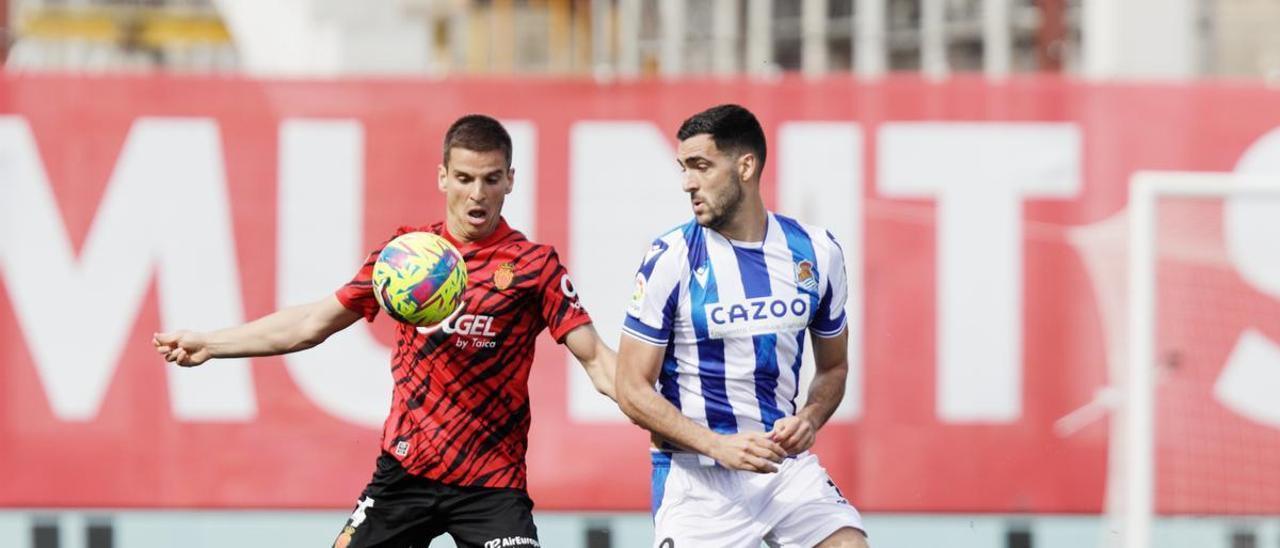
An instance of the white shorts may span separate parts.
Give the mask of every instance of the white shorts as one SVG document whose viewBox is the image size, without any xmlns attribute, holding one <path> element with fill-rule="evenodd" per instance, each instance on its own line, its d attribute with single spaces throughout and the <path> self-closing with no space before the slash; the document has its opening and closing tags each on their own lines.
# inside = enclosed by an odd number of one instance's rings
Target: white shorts
<svg viewBox="0 0 1280 548">
<path fill-rule="evenodd" d="M 860 514 L 844 497 L 813 454 L 806 452 L 783 461 L 777 473 L 763 474 L 700 464 L 698 454 L 653 451 L 652 455 L 653 467 L 653 509 L 655 524 L 655 547 L 666 548 L 722 547 L 727 548 L 759 548 L 761 541 L 772 547 L 812 547 L 845 526 L 864 531 Z"/>
</svg>

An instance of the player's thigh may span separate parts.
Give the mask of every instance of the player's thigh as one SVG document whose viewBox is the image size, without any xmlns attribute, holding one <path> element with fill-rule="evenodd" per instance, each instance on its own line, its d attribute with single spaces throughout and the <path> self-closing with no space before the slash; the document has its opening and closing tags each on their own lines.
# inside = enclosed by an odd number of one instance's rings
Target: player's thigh
<svg viewBox="0 0 1280 548">
<path fill-rule="evenodd" d="M 383 454 L 378 460 L 376 469 L 371 480 L 362 493 L 346 522 L 333 543 L 333 548 L 395 548 L 421 545 L 443 532 L 438 525 L 438 516 L 432 504 L 436 497 L 434 486 L 408 474 L 393 457 Z"/>
<path fill-rule="evenodd" d="M 665 477 L 655 477 L 655 534 L 653 546 L 657 548 L 678 548 L 712 546 L 724 548 L 759 548 L 763 533 L 762 528 L 739 501 L 741 493 L 731 470 L 705 466 L 672 464 Z"/>
<path fill-rule="evenodd" d="M 663 520 L 655 522 L 655 535 L 653 544 L 654 548 L 692 548 L 714 546 L 720 548 L 759 548 L 762 541 L 762 529 L 749 519 L 736 519 L 732 516 L 694 516 L 689 514 L 673 513 Z"/>
<path fill-rule="evenodd" d="M 525 547 L 539 547 L 537 530 L 532 515 L 533 503 L 525 491 L 514 489 L 473 488 L 463 490 L 460 495 L 444 504 L 447 510 L 444 528 L 453 538 L 459 548 Z"/>
<path fill-rule="evenodd" d="M 789 519 L 775 526 L 765 537 L 765 544 L 771 548 L 808 548 L 812 547 L 833 548 L 867 548 L 868 544 L 860 521 L 855 522 L 850 514 L 835 508 L 819 510 L 811 506 L 793 516 Z"/>
<path fill-rule="evenodd" d="M 773 547 L 813 547 L 832 537 L 833 542 L 851 539 L 859 541 L 865 537 L 861 516 L 826 473 L 815 456 L 809 454 L 785 464 L 776 481 L 777 488 L 760 518 L 771 526 L 765 542 Z M 862 544 L 849 544 L 849 546 L 862 546 Z M 846 546 L 838 543 L 831 546 Z"/>
</svg>

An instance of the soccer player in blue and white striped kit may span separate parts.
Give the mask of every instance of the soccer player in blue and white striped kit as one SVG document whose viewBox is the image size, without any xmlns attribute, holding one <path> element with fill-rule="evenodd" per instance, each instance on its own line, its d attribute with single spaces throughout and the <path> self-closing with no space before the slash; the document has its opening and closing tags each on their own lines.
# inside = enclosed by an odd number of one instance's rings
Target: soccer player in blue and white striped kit
<svg viewBox="0 0 1280 548">
<path fill-rule="evenodd" d="M 767 152 L 763 130 L 754 115 L 739 105 L 721 105 L 692 116 L 679 127 L 677 160 L 684 173 L 683 190 L 689 193 L 695 219 L 658 237 L 645 255 L 638 273 L 619 348 L 616 391 L 622 410 L 635 422 L 652 432 L 654 545 L 661 548 L 782 546 L 787 547 L 867 547 L 861 518 L 808 449 L 842 398 L 847 371 L 846 276 L 842 251 L 830 232 L 766 210 L 758 188 Z M 803 407 L 795 403 L 806 332 L 811 335 L 816 372 Z"/>
</svg>

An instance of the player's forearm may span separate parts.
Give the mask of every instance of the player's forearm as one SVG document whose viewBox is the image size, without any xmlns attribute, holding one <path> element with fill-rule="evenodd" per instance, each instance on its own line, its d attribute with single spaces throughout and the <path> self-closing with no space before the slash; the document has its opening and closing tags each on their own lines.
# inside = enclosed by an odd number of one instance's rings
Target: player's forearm
<svg viewBox="0 0 1280 548">
<path fill-rule="evenodd" d="M 310 306 L 304 305 L 283 309 L 248 323 L 208 333 L 208 348 L 213 358 L 233 358 L 275 355 L 288 353 L 312 347 L 321 341 L 310 335 L 306 329 Z"/>
<path fill-rule="evenodd" d="M 585 324 L 574 329 L 567 334 L 563 342 L 583 367 L 593 385 L 599 392 L 616 401 L 615 390 L 615 377 L 617 366 L 617 355 L 615 351 L 603 342 L 591 324 Z"/>
<path fill-rule="evenodd" d="M 847 361 L 842 361 L 836 364 L 823 368 L 816 372 L 810 387 L 805 406 L 797 412 L 797 416 L 808 419 L 816 429 L 822 427 L 833 413 L 843 398 L 848 368 Z"/>
<path fill-rule="evenodd" d="M 600 348 L 592 359 L 583 363 L 584 368 L 596 389 L 602 394 L 617 402 L 615 391 L 616 353 L 602 344 Z"/>
<path fill-rule="evenodd" d="M 673 405 L 653 390 L 652 386 L 620 386 L 618 392 L 618 401 L 623 412 L 637 424 L 653 433 L 659 437 L 676 445 L 706 455 L 710 455 L 715 435 L 711 430 L 696 423 L 684 415 Z"/>
</svg>

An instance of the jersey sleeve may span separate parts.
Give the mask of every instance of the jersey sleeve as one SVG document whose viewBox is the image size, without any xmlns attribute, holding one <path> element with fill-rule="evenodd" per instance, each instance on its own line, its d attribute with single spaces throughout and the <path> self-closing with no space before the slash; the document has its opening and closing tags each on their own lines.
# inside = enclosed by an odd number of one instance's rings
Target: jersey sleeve
<svg viewBox="0 0 1280 548">
<path fill-rule="evenodd" d="M 578 295 L 566 269 L 560 261 L 556 252 L 551 249 L 544 262 L 539 282 L 541 314 L 552 337 L 558 342 L 562 342 L 565 336 L 575 328 L 591 322 L 591 318 L 581 304 Z"/>
<path fill-rule="evenodd" d="M 810 331 L 818 337 L 829 338 L 840 335 L 845 329 L 847 322 L 845 307 L 847 299 L 847 273 L 842 248 L 831 234 L 827 231 L 825 245 L 828 258 L 825 266 L 826 278 L 817 310 L 810 324 Z"/>
<path fill-rule="evenodd" d="M 345 308 L 359 314 L 367 321 L 372 322 L 378 314 L 380 307 L 374 295 L 372 277 L 374 266 L 384 247 L 395 237 L 413 231 L 408 227 L 400 227 L 393 238 L 389 238 L 370 253 L 363 264 L 352 279 L 337 290 L 334 295 Z"/>
<path fill-rule="evenodd" d="M 670 252 L 670 244 L 660 238 L 654 242 L 646 253 L 635 278 L 635 286 L 628 305 L 623 327 L 624 333 L 643 342 L 658 346 L 666 346 L 671 340 L 679 298 L 679 290 L 687 262 L 680 253 Z"/>
</svg>

